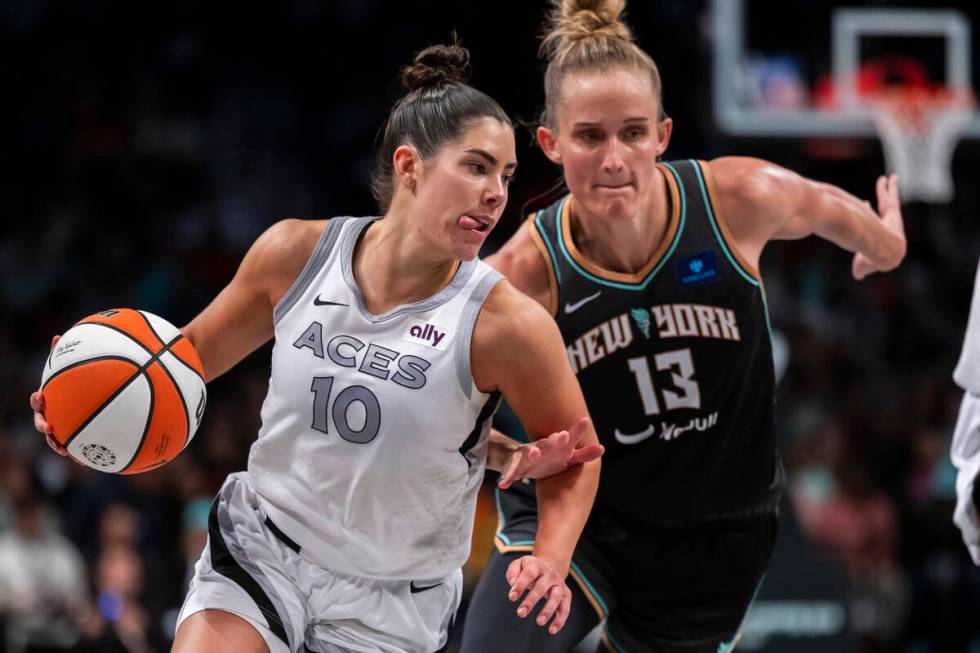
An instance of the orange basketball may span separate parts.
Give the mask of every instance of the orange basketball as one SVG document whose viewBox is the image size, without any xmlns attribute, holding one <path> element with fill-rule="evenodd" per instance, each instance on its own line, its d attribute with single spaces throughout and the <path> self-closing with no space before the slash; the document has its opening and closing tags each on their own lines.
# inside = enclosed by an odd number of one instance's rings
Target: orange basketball
<svg viewBox="0 0 980 653">
<path fill-rule="evenodd" d="M 41 386 L 45 401 L 45 417 L 54 430 L 53 438 L 65 447 L 75 460 L 98 471 L 126 474 L 140 473 L 159 467 L 174 458 L 190 442 L 200 423 L 206 402 L 206 393 L 203 366 L 193 345 L 169 322 L 148 312 L 129 309 L 112 309 L 86 317 L 64 333 L 49 355 L 44 367 Z"/>
</svg>

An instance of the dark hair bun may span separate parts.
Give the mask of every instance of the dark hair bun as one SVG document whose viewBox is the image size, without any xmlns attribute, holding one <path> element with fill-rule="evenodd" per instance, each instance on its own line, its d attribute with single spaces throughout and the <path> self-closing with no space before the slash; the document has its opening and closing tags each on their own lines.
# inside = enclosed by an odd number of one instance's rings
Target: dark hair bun
<svg viewBox="0 0 980 653">
<path fill-rule="evenodd" d="M 470 67 L 469 62 L 470 56 L 468 50 L 457 43 L 450 45 L 436 45 L 425 48 L 415 56 L 414 63 L 403 68 L 401 77 L 403 85 L 410 91 L 432 86 L 454 83 L 466 83 L 469 78 Z"/>
</svg>

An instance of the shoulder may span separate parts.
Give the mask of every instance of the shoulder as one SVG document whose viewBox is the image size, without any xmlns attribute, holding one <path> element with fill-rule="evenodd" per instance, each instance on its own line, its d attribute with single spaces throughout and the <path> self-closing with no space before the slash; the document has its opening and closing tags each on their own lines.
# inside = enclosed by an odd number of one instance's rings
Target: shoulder
<svg viewBox="0 0 980 653">
<path fill-rule="evenodd" d="M 794 174 L 788 170 L 768 161 L 751 157 L 728 156 L 714 159 L 707 163 L 721 202 L 735 209 L 758 209 L 777 198 L 781 190 Z"/>
<path fill-rule="evenodd" d="M 264 287 L 269 292 L 273 306 L 286 291 L 301 272 L 312 253 L 329 220 L 284 219 L 275 223 L 259 236 L 248 251 L 239 272 L 246 276 L 248 281 Z"/>
<path fill-rule="evenodd" d="M 561 337 L 556 324 L 550 314 L 537 302 L 505 280 L 498 283 L 487 297 L 474 327 L 472 349 L 474 378 L 481 389 L 496 386 L 500 370 L 518 366 L 523 367 L 539 358 L 548 356 L 551 349 L 562 346 Z"/>
<path fill-rule="evenodd" d="M 751 260 L 756 261 L 766 243 L 778 233 L 806 202 L 812 201 L 806 180 L 795 172 L 765 160 L 748 157 L 722 157 L 708 162 L 710 173 L 709 185 L 714 184 L 718 210 L 737 244 L 745 250 Z"/>
<path fill-rule="evenodd" d="M 553 280 L 553 273 L 546 253 L 541 250 L 540 238 L 531 224 L 533 220 L 530 216 L 522 224 L 512 237 L 496 252 L 484 261 L 502 273 L 513 286 L 530 297 L 539 304 L 550 309 L 557 293 Z"/>
</svg>

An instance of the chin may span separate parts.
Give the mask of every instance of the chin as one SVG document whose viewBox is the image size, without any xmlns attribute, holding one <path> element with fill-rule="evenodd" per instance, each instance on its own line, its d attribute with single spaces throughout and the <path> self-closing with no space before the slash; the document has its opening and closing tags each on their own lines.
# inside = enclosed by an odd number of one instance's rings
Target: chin
<svg viewBox="0 0 980 653">
<path fill-rule="evenodd" d="M 461 261 L 468 261 L 472 260 L 478 256 L 481 248 L 481 246 L 476 246 L 469 244 L 457 243 L 452 249 L 452 258 Z"/>
<path fill-rule="evenodd" d="M 596 202 L 597 213 L 607 219 L 618 219 L 631 216 L 635 207 L 633 202 L 624 197 L 617 197 L 613 198 L 603 198 Z"/>
</svg>

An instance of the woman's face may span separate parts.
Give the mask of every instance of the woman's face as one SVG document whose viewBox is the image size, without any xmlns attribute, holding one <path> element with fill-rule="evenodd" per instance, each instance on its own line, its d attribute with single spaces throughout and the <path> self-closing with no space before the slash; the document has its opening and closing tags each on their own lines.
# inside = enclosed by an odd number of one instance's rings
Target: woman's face
<svg viewBox="0 0 980 653">
<path fill-rule="evenodd" d="M 631 68 L 622 67 L 599 71 L 567 74 L 562 81 L 561 96 L 557 109 L 557 131 L 542 126 L 538 131 L 538 139 L 546 155 L 564 168 L 565 181 L 577 204 L 589 214 L 611 219 L 634 216 L 648 205 L 647 200 L 654 181 L 656 160 L 666 148 L 671 128 L 671 119 L 658 120 L 660 108 L 652 88 L 649 73 Z"/>
<path fill-rule="evenodd" d="M 435 245 L 457 260 L 469 260 L 477 256 L 486 237 L 499 220 L 508 199 L 508 188 L 516 167 L 515 139 L 512 127 L 494 118 L 485 117 L 472 122 L 460 137 L 445 144 L 436 155 L 417 164 L 415 197 L 425 217 L 414 224 L 429 239 L 435 239 Z"/>
</svg>

